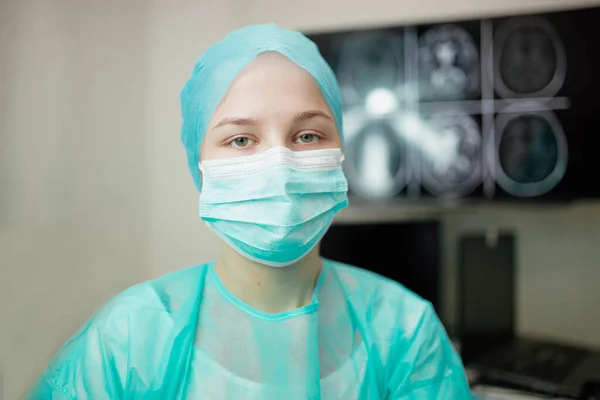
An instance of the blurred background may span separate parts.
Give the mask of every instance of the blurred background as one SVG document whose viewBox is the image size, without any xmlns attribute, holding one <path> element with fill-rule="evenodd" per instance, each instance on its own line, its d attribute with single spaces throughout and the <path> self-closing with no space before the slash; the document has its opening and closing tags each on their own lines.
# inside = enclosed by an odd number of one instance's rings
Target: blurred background
<svg viewBox="0 0 600 400">
<path fill-rule="evenodd" d="M 208 1 L 148 1 L 3 0 L 0 4 L 0 364 L 5 400 L 21 399 L 56 350 L 107 298 L 136 283 L 217 257 L 218 240 L 197 217 L 197 197 L 180 143 L 179 93 L 198 55 L 236 26 L 272 22 L 307 33 L 317 44 L 339 78 L 345 105 L 346 171 L 350 183 L 351 207 L 342 213 L 323 243 L 323 255 L 374 270 L 398 280 L 433 303 L 452 337 L 459 343 L 461 338 L 477 338 L 494 331 L 589 349 L 600 348 L 600 168 L 597 161 L 600 79 L 599 12 L 597 0 L 372 0 L 368 2 L 240 0 Z"/>
</svg>

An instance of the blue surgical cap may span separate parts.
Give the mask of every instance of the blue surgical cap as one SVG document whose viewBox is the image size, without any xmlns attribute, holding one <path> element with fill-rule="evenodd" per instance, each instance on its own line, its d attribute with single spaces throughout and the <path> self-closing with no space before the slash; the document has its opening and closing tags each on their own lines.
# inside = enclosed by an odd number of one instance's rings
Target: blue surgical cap
<svg viewBox="0 0 600 400">
<path fill-rule="evenodd" d="M 208 124 L 215 110 L 235 77 L 260 53 L 272 51 L 280 53 L 310 73 L 316 80 L 335 118 L 340 136 L 342 136 L 342 107 L 339 89 L 334 73 L 320 54 L 316 45 L 301 33 L 281 28 L 274 24 L 249 26 L 232 31 L 222 40 L 209 47 L 196 63 L 191 76 L 182 90 L 180 97 L 183 121 L 181 138 L 187 154 L 188 164 L 197 189 L 202 189 L 198 166 L 200 150 Z"/>
</svg>

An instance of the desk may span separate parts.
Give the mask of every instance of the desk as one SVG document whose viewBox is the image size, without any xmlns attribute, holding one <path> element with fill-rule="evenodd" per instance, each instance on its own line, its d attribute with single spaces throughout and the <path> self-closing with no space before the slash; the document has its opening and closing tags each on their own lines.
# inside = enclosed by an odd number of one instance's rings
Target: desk
<svg viewBox="0 0 600 400">
<path fill-rule="evenodd" d="M 472 388 L 473 399 L 476 400 L 538 400 L 542 399 L 549 400 L 569 400 L 564 398 L 543 396 L 521 392 L 513 390 L 485 385 L 477 385 Z"/>
</svg>

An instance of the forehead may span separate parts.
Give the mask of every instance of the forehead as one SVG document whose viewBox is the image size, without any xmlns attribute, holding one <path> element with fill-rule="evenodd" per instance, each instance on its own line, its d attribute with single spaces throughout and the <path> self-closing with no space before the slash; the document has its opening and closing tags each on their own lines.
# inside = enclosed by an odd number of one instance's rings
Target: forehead
<svg viewBox="0 0 600 400">
<path fill-rule="evenodd" d="M 225 113 L 249 111 L 264 111 L 267 106 L 273 111 L 286 108 L 291 112 L 304 111 L 297 108 L 319 108 L 329 112 L 328 105 L 317 82 L 311 74 L 281 54 L 275 52 L 261 53 L 245 67 L 232 82 L 215 113 L 221 115 Z"/>
</svg>

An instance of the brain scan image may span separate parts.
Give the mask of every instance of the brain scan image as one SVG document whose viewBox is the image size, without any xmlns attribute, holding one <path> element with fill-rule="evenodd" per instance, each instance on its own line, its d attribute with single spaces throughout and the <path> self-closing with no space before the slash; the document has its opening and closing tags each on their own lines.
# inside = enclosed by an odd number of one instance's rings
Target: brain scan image
<svg viewBox="0 0 600 400">
<path fill-rule="evenodd" d="M 403 57 L 404 51 L 402 37 L 390 33 L 382 33 L 378 34 L 356 34 L 350 37 L 343 43 L 337 73 L 345 103 L 353 103 L 359 100 L 363 100 L 375 89 L 387 89 L 394 90 L 402 86 L 404 79 L 404 61 Z"/>
<path fill-rule="evenodd" d="M 347 165 L 350 170 L 348 174 L 350 189 L 363 197 L 380 199 L 392 197 L 401 189 L 405 164 L 404 149 L 392 128 L 383 121 L 368 123 L 353 141 L 348 156 Z"/>
<path fill-rule="evenodd" d="M 464 91 L 468 84 L 468 79 L 464 71 L 454 65 L 457 53 L 457 47 L 451 42 L 447 42 L 445 43 L 440 43 L 434 47 L 434 51 L 439 67 L 432 72 L 430 78 L 430 84 L 440 92 L 451 92 L 458 93 Z"/>
<path fill-rule="evenodd" d="M 424 184 L 428 190 L 438 194 L 465 194 L 475 188 L 480 182 L 482 143 L 479 125 L 468 115 L 455 115 L 453 116 L 435 116 L 427 122 L 430 131 L 434 134 L 437 151 L 431 151 L 423 153 L 424 174 Z"/>
<path fill-rule="evenodd" d="M 444 25 L 425 31 L 420 40 L 419 55 L 420 97 L 425 100 L 458 100 L 471 98 L 477 95 L 479 91 L 479 56 L 474 42 L 471 36 L 461 28 L 451 25 Z"/>
<path fill-rule="evenodd" d="M 497 88 L 502 95 L 539 95 L 547 88 L 553 93 L 543 93 L 552 97 L 563 82 L 557 82 L 559 86 L 555 88 L 550 86 L 556 76 L 564 76 L 564 58 L 561 50 L 562 44 L 558 36 L 554 34 L 551 26 L 536 19 L 537 20 L 527 20 L 518 24 L 511 20 L 505 26 L 501 26 L 497 35 L 496 48 L 496 72 L 498 76 Z"/>
<path fill-rule="evenodd" d="M 376 194 L 389 192 L 394 182 L 393 176 L 390 170 L 390 164 L 391 158 L 387 148 L 387 144 L 385 138 L 380 135 L 373 135 L 365 138 L 363 153 L 364 159 L 369 161 L 367 164 L 362 164 L 361 173 L 361 177 L 366 188 L 376 193 Z"/>
<path fill-rule="evenodd" d="M 499 162 L 505 174 L 512 180 L 519 183 L 536 183 L 542 181 L 548 177 L 556 167 L 558 160 L 558 143 L 552 126 L 543 117 L 532 115 L 524 115 L 513 119 L 507 124 L 502 134 L 499 146 Z"/>
</svg>

